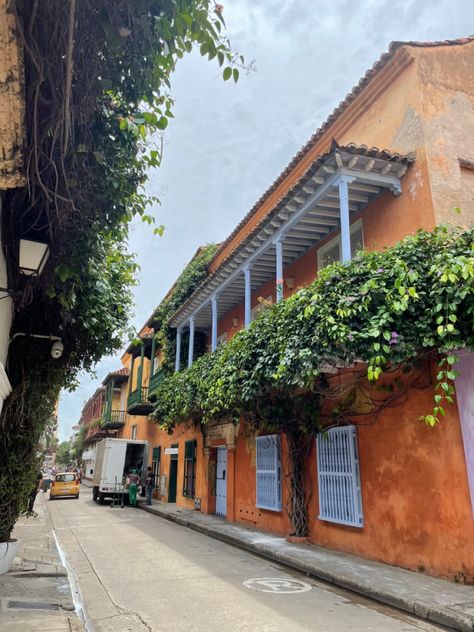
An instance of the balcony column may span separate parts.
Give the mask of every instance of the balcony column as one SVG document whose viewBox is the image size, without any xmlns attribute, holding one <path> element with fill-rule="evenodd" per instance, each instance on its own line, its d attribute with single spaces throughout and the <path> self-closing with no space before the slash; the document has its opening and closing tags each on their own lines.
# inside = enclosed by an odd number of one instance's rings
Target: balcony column
<svg viewBox="0 0 474 632">
<path fill-rule="evenodd" d="M 180 369 L 181 344 L 182 340 L 182 328 L 178 327 L 177 331 L 176 342 L 176 346 L 175 367 L 175 372 L 178 372 Z"/>
<path fill-rule="evenodd" d="M 132 356 L 131 360 L 129 376 L 128 392 L 129 396 L 133 390 L 133 373 L 135 358 L 136 357 Z"/>
<path fill-rule="evenodd" d="M 349 193 L 348 186 L 353 180 L 353 178 L 342 176 L 338 181 L 338 186 L 340 210 L 341 240 L 341 262 L 351 261 L 350 225 L 349 212 Z"/>
<path fill-rule="evenodd" d="M 114 379 L 112 378 L 109 383 L 108 386 L 107 400 L 106 409 L 106 414 L 110 417 L 112 409 L 113 402 L 114 384 Z"/>
<path fill-rule="evenodd" d="M 244 270 L 245 295 L 245 299 L 244 320 L 245 327 L 249 326 L 251 322 L 251 269 L 248 265 Z"/>
<path fill-rule="evenodd" d="M 283 300 L 283 243 L 280 237 L 275 243 L 276 253 L 276 302 L 278 303 Z"/>
<path fill-rule="evenodd" d="M 193 361 L 194 342 L 195 324 L 195 317 L 194 315 L 190 318 L 189 325 L 189 336 L 188 359 L 188 368 L 192 367 Z"/>
<path fill-rule="evenodd" d="M 149 374 L 150 380 L 154 373 L 156 345 L 155 332 L 153 332 L 151 350 L 150 367 Z"/>
<path fill-rule="evenodd" d="M 141 399 L 142 378 L 143 376 L 143 369 L 145 353 L 145 346 L 143 342 L 142 340 L 142 342 L 140 354 L 140 363 L 137 375 L 137 389 L 139 393 L 140 401 Z"/>
<path fill-rule="evenodd" d="M 211 351 L 214 352 L 217 347 L 217 332 L 218 310 L 218 300 L 217 295 L 214 295 L 211 300 L 212 314 L 211 340 Z"/>
</svg>

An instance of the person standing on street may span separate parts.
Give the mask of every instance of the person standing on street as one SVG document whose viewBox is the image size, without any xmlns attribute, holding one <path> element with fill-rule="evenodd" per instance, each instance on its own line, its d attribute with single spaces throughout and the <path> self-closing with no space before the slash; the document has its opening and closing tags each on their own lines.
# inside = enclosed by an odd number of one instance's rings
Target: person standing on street
<svg viewBox="0 0 474 632">
<path fill-rule="evenodd" d="M 146 476 L 146 487 L 145 485 L 146 493 L 146 505 L 151 505 L 152 503 L 152 493 L 154 485 L 154 475 L 151 466 L 148 466 Z"/>
<path fill-rule="evenodd" d="M 27 514 L 31 515 L 34 513 L 33 509 L 37 493 L 40 491 L 42 484 L 43 479 L 43 475 L 41 469 L 37 473 L 35 480 L 35 485 L 29 495 L 29 500 L 28 505 Z"/>
<path fill-rule="evenodd" d="M 139 484 L 140 479 L 135 469 L 131 469 L 129 477 L 130 482 L 129 487 L 129 502 L 131 507 L 137 507 L 137 488 Z"/>
</svg>

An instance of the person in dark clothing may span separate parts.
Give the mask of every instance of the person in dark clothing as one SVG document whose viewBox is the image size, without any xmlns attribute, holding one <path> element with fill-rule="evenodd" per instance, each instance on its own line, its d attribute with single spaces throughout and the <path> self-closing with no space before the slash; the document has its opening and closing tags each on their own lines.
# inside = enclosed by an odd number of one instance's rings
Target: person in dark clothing
<svg viewBox="0 0 474 632">
<path fill-rule="evenodd" d="M 41 471 L 38 471 L 36 477 L 35 482 L 35 486 L 32 490 L 29 495 L 29 500 L 27 512 L 28 514 L 32 514 L 33 512 L 34 503 L 36 498 L 37 493 L 40 491 L 43 478 L 43 475 Z"/>
<path fill-rule="evenodd" d="M 151 506 L 152 502 L 152 493 L 154 485 L 154 475 L 151 467 L 149 466 L 148 465 L 146 476 L 146 483 L 145 487 L 146 491 L 146 504 Z"/>
<path fill-rule="evenodd" d="M 140 478 L 135 469 L 132 469 L 129 475 L 129 502 L 131 507 L 137 507 L 137 488 L 140 482 Z"/>
</svg>

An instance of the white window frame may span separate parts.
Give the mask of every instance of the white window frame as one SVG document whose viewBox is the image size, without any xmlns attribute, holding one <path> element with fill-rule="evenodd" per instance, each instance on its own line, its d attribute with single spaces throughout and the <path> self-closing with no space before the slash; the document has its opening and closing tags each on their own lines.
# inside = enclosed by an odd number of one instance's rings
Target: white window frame
<svg viewBox="0 0 474 632">
<path fill-rule="evenodd" d="M 361 528 L 363 527 L 363 513 L 356 426 L 344 426 L 331 429 L 318 435 L 316 439 L 316 450 L 319 503 L 319 512 L 318 519 L 339 524 Z"/>
<path fill-rule="evenodd" d="M 131 439 L 134 440 L 137 438 L 137 424 L 133 424 L 131 428 Z"/>
<path fill-rule="evenodd" d="M 317 262 L 318 270 L 322 269 L 328 265 L 331 265 L 328 263 L 324 263 L 324 258 L 328 252 L 334 248 L 337 244 L 339 247 L 339 262 L 341 259 L 342 244 L 341 241 L 341 234 L 339 233 L 338 235 L 328 242 L 322 246 L 317 250 Z M 360 219 L 350 225 L 350 237 L 360 229 L 362 236 L 362 246 L 364 249 L 364 235 L 362 219 Z M 354 253 L 351 254 L 354 256 Z"/>
<path fill-rule="evenodd" d="M 279 512 L 282 511 L 281 468 L 280 451 L 280 435 L 274 434 L 272 435 L 265 435 L 256 437 L 256 507 L 267 510 L 275 511 Z M 259 483 L 263 476 L 267 476 L 273 474 L 274 482 L 275 496 L 271 504 L 266 503 L 258 497 L 261 487 Z M 259 445 L 268 450 L 269 442 L 273 445 L 274 453 L 274 467 L 270 469 L 259 468 Z"/>
</svg>

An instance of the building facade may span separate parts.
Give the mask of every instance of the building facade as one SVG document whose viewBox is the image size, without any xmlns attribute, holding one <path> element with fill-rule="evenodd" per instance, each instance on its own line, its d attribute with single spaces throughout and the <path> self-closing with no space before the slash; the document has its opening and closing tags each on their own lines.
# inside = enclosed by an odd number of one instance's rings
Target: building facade
<svg viewBox="0 0 474 632">
<path fill-rule="evenodd" d="M 322 268 L 335 260 L 348 261 L 360 250 L 381 250 L 422 228 L 430 230 L 442 222 L 472 227 L 474 219 L 474 37 L 446 42 L 393 44 L 324 123 L 217 250 L 205 279 L 172 315 L 169 324 L 176 329 L 176 371 L 184 359 L 190 367 L 194 360 L 194 337 L 204 335 L 211 352 L 253 321 L 266 303 L 280 302 L 313 280 Z M 398 405 L 384 409 L 372 425 L 345 425 L 331 430 L 314 440 L 305 465 L 311 488 L 309 539 L 316 544 L 457 581 L 474 581 L 474 430 L 472 384 L 474 365 L 472 354 L 465 351 L 456 404 L 449 409 L 442 423 L 431 429 L 418 420 L 433 399 L 433 366 L 428 364 Z M 170 435 L 149 418 L 154 391 L 161 378 L 160 359 L 151 319 L 140 332 L 141 344 L 129 347 L 122 360 L 130 375 L 127 391 L 127 412 L 120 436 L 149 440 L 150 462 L 156 475 L 155 498 L 214 514 L 286 536 L 291 529 L 287 508 L 288 444 L 284 434 L 255 435 L 245 422 L 204 424 L 194 420 L 178 424 Z M 461 217 L 453 214 L 452 207 L 461 207 Z M 371 385 L 361 382 L 360 395 Z M 337 379 L 345 380 L 342 369 Z"/>
</svg>

